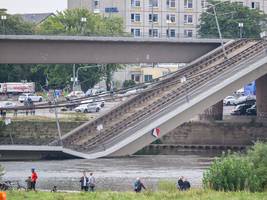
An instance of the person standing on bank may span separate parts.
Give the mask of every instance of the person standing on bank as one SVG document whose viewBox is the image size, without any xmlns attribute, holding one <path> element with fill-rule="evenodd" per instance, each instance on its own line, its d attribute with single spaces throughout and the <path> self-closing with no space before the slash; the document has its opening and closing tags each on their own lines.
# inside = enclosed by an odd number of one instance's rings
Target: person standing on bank
<svg viewBox="0 0 267 200">
<path fill-rule="evenodd" d="M 183 189 L 184 191 L 184 180 L 183 182 L 184 177 L 182 175 L 178 180 L 177 184 L 177 188 L 182 191 Z"/>
<path fill-rule="evenodd" d="M 146 188 L 142 182 L 141 182 L 140 178 L 137 178 L 134 184 L 134 191 L 137 193 L 141 192 L 143 188 L 144 189 L 146 190 Z"/>
<path fill-rule="evenodd" d="M 90 172 L 89 181 L 89 188 L 91 192 L 94 192 L 96 183 L 95 179 L 92 172 L 91 174 Z"/>
<path fill-rule="evenodd" d="M 83 175 L 80 179 L 81 187 L 81 191 L 88 191 L 88 186 L 89 180 L 87 176 L 86 177 L 86 173 L 84 170 Z"/>
<path fill-rule="evenodd" d="M 186 179 L 185 180 L 183 184 L 183 190 L 185 190 L 185 191 L 190 189 L 191 186 L 189 181 Z"/>
<path fill-rule="evenodd" d="M 36 184 L 38 177 L 37 173 L 36 173 L 34 168 L 32 168 L 31 173 L 32 171 L 31 178 L 31 190 L 37 191 L 36 190 Z"/>
</svg>

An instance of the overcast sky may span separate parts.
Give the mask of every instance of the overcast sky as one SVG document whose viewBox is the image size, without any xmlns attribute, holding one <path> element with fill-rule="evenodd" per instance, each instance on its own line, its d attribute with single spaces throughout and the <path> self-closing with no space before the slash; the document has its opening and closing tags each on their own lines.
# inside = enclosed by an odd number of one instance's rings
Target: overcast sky
<svg viewBox="0 0 267 200">
<path fill-rule="evenodd" d="M 61 11 L 67 8 L 67 0 L 0 0 L 0 8 L 5 8 L 9 11 L 6 11 L 11 14 L 20 13 L 35 13 L 50 12 Z"/>
</svg>

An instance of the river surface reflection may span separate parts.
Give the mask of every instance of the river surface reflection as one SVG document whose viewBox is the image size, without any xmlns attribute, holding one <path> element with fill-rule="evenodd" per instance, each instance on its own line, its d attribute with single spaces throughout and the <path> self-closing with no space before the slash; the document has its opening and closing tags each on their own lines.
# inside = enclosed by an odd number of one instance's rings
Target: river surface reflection
<svg viewBox="0 0 267 200">
<path fill-rule="evenodd" d="M 119 191 L 132 190 L 132 184 L 136 177 L 140 177 L 144 182 L 146 186 L 154 190 L 157 190 L 157 183 L 161 180 L 167 180 L 175 182 L 179 176 L 183 176 L 187 177 L 193 187 L 201 187 L 201 181 L 204 170 L 209 166 L 214 157 L 215 156 L 191 155 L 153 155 L 149 156 L 137 156 L 122 158 L 111 158 L 92 160 L 72 159 L 74 160 L 46 161 L 8 162 L 0 162 L 0 164 L 4 166 L 6 172 L 3 178 L 5 180 L 18 180 L 20 183 L 25 184 L 25 180 L 30 174 L 30 169 L 35 168 L 39 176 L 37 187 L 41 189 L 46 189 L 50 190 L 55 184 L 60 190 L 80 190 L 79 180 L 84 170 L 88 172 L 94 172 L 97 182 L 97 189 L 106 190 L 114 190 Z"/>
</svg>

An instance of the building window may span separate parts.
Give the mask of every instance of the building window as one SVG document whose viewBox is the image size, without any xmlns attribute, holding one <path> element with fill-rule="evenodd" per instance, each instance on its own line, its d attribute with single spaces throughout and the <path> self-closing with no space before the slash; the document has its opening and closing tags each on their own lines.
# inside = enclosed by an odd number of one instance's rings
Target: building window
<svg viewBox="0 0 267 200">
<path fill-rule="evenodd" d="M 167 37 L 176 37 L 176 33 L 175 29 L 167 29 L 166 32 Z"/>
<path fill-rule="evenodd" d="M 192 24 L 193 22 L 193 16 L 191 15 L 184 15 L 184 24 Z"/>
<path fill-rule="evenodd" d="M 131 29 L 131 32 L 132 36 L 137 37 L 141 37 L 141 30 L 139 29 Z"/>
<path fill-rule="evenodd" d="M 251 8 L 254 9 L 260 9 L 260 3 L 258 2 L 251 2 Z"/>
<path fill-rule="evenodd" d="M 193 8 L 193 0 L 184 0 L 184 7 L 187 8 Z"/>
<path fill-rule="evenodd" d="M 176 6 L 175 1 L 177 0 L 167 0 L 166 3 L 168 8 L 175 8 Z"/>
<path fill-rule="evenodd" d="M 140 0 L 131 0 L 131 6 L 134 7 L 140 7 L 141 5 Z"/>
<path fill-rule="evenodd" d="M 158 7 L 158 0 L 149 0 L 149 6 L 152 7 Z"/>
<path fill-rule="evenodd" d="M 184 36 L 187 37 L 192 38 L 193 36 L 193 30 L 184 30 Z"/>
<path fill-rule="evenodd" d="M 149 37 L 159 37 L 159 34 L 158 29 L 149 29 Z"/>
<path fill-rule="evenodd" d="M 168 21 L 172 23 L 175 23 L 176 19 L 175 14 L 167 14 L 166 17 L 166 21 Z"/>
<path fill-rule="evenodd" d="M 141 17 L 140 14 L 136 13 L 131 13 L 131 21 L 134 22 L 140 22 L 141 21 Z"/>
<path fill-rule="evenodd" d="M 131 76 L 131 80 L 138 82 L 140 82 L 140 75 L 138 74 L 132 74 Z"/>
<path fill-rule="evenodd" d="M 147 82 L 153 79 L 153 76 L 151 75 L 144 75 L 144 81 Z"/>
<path fill-rule="evenodd" d="M 151 21 L 155 22 L 158 22 L 158 14 L 149 14 L 149 22 L 153 22 Z"/>
</svg>

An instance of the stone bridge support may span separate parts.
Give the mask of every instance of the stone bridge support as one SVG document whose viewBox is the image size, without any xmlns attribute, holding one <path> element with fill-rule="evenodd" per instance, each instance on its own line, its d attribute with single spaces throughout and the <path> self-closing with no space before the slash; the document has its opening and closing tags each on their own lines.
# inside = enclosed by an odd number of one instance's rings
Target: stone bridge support
<svg viewBox="0 0 267 200">
<path fill-rule="evenodd" d="M 257 87 L 256 92 L 256 96 L 257 102 L 256 100 L 257 108 L 257 113 L 258 117 L 265 118 L 267 118 L 267 74 L 263 76 L 256 80 L 256 87 Z"/>
</svg>

